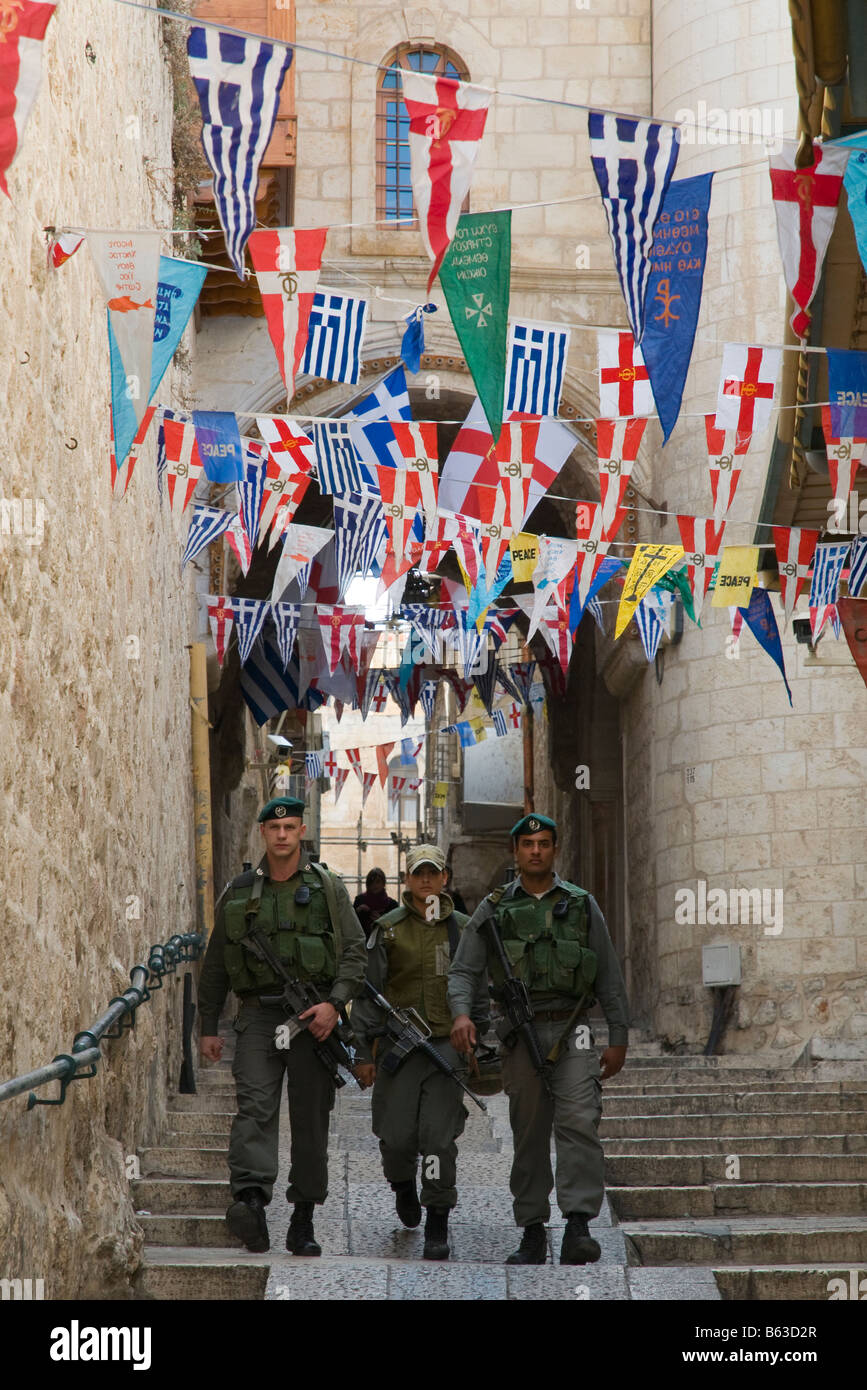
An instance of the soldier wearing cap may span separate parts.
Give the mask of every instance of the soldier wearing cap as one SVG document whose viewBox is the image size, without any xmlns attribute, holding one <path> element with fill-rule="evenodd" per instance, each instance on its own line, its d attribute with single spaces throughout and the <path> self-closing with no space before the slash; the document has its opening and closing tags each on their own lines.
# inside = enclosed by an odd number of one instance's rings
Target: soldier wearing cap
<svg viewBox="0 0 867 1390">
<path fill-rule="evenodd" d="M 329 1074 L 314 1054 L 313 1043 L 327 1038 L 338 1021 L 339 1013 L 362 986 L 365 966 L 364 936 L 341 878 L 311 861 L 301 846 L 306 834 L 303 801 L 278 796 L 264 806 L 258 817 L 265 852 L 257 868 L 232 879 L 220 899 L 199 982 L 198 1003 L 201 1021 L 201 1055 L 219 1062 L 224 1045 L 217 1035 L 220 1013 L 229 989 L 238 997 L 239 1010 L 233 1026 L 237 1035 L 233 1068 L 237 1092 L 237 1109 L 229 1144 L 232 1202 L 225 1215 L 229 1228 L 251 1251 L 264 1252 L 270 1247 L 264 1208 L 270 1201 L 278 1170 L 279 1110 L 283 1076 L 286 1072 L 291 1130 L 291 1162 L 286 1196 L 294 1208 L 286 1239 L 287 1250 L 296 1255 L 320 1256 L 312 1225 L 314 1205 L 327 1197 L 327 1137 L 335 1090 Z M 285 1009 L 272 1001 L 284 986 L 278 974 L 243 945 L 250 928 L 263 928 L 275 953 L 294 977 L 314 985 L 323 1001 L 300 1016 L 311 1021 L 285 1051 L 275 1047 L 275 1031 L 285 1018 Z"/>
<path fill-rule="evenodd" d="M 477 1040 L 470 1008 L 480 981 L 490 972 L 495 995 L 505 973 L 484 924 L 493 919 L 515 976 L 526 984 L 535 1017 L 534 1023 L 554 1098 L 547 1094 L 522 1039 L 503 1051 L 503 1076 L 514 1139 L 514 1157 L 510 1180 L 516 1224 L 524 1228 L 520 1247 L 506 1261 L 510 1264 L 544 1264 L 548 1258 L 545 1224 L 550 1218 L 550 1195 L 554 1182 L 550 1158 L 552 1127 L 555 1141 L 557 1202 L 567 1221 L 560 1254 L 561 1265 L 596 1262 L 602 1251 L 586 1225 L 600 1210 L 604 1188 L 603 1153 L 597 1132 L 601 1111 L 601 1082 L 619 1072 L 625 1060 L 628 1037 L 628 1005 L 620 967 L 601 912 L 592 895 L 555 873 L 556 825 L 549 817 L 533 813 L 521 818 L 511 830 L 518 877 L 485 897 L 464 931 L 449 973 L 448 1000 L 455 1019 L 451 1039 L 456 1051 L 467 1054 Z M 609 1026 L 609 1043 L 599 1064 L 586 1014 L 596 995 Z"/>
<path fill-rule="evenodd" d="M 391 1076 L 371 1061 L 358 1067 L 359 1080 L 374 1084 L 371 1125 L 380 1142 L 384 1175 L 394 1191 L 397 1215 L 406 1227 L 419 1226 L 423 1207 L 426 1211 L 423 1258 L 430 1260 L 448 1259 L 448 1215 L 457 1202 L 456 1179 L 457 1138 L 463 1131 L 467 1114 L 458 1085 L 418 1051 Z M 401 906 L 379 918 L 368 941 L 368 979 L 394 1006 L 415 1009 L 431 1031 L 431 1041 L 453 1067 L 463 1066 L 448 1040 L 453 1020 L 446 999 L 448 966 L 468 917 L 455 911 L 446 889 L 445 855 L 437 846 L 421 844 L 407 855 L 407 885 Z M 364 995 L 353 1004 L 352 1021 L 362 1057 L 369 1057 L 383 1021 L 382 1011 Z M 471 1013 L 481 1028 L 487 1023 L 487 982 L 482 980 L 472 999 Z M 415 1179 L 421 1155 L 421 1197 Z"/>
</svg>

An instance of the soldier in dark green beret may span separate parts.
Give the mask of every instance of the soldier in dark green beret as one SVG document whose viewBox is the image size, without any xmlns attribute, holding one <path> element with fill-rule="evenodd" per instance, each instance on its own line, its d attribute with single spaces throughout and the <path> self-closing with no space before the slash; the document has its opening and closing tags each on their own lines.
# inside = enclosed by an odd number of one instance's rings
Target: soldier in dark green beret
<svg viewBox="0 0 867 1390">
<path fill-rule="evenodd" d="M 361 989 L 366 965 L 365 940 L 342 879 L 308 858 L 301 845 L 306 833 L 303 801 L 279 796 L 265 804 L 258 818 L 265 851 L 258 867 L 231 880 L 220 899 L 201 974 L 198 993 L 202 1056 L 219 1062 L 224 1045 L 217 1035 L 220 1013 L 230 988 L 240 1001 L 234 1026 L 237 1037 L 233 1067 L 238 1107 L 228 1147 L 233 1200 L 225 1215 L 229 1228 L 251 1251 L 262 1252 L 270 1248 L 265 1213 L 277 1177 L 279 1109 L 284 1072 L 287 1078 L 291 1133 L 291 1163 L 286 1196 L 294 1208 L 286 1241 L 288 1251 L 297 1255 L 320 1256 L 312 1225 L 314 1207 L 327 1197 L 327 1137 L 335 1090 L 330 1076 L 313 1051 L 314 1042 L 326 1039 L 337 1024 L 340 1011 Z M 250 928 L 261 928 L 270 940 L 271 948 L 293 977 L 313 984 L 323 1000 L 300 1017 L 311 1020 L 284 1051 L 275 1046 L 275 1032 L 286 1016 L 282 1004 L 270 1003 L 283 989 L 283 979 L 243 943 Z"/>
<path fill-rule="evenodd" d="M 495 999 L 506 970 L 484 923 L 494 922 L 514 975 L 527 986 L 550 1095 L 522 1037 L 503 1050 L 503 1086 L 509 1097 L 514 1156 L 510 1182 L 516 1223 L 524 1228 L 520 1248 L 507 1258 L 510 1264 L 545 1264 L 547 1257 L 546 1223 L 550 1217 L 550 1194 L 555 1181 L 549 1157 L 552 1127 L 555 1141 L 557 1201 L 567 1221 L 560 1256 L 560 1264 L 587 1264 L 600 1259 L 600 1245 L 589 1233 L 587 1222 L 599 1214 L 603 1193 L 603 1152 L 597 1133 L 601 1112 L 601 1081 L 615 1075 L 625 1063 L 628 1037 L 628 1007 L 622 973 L 601 912 L 592 895 L 555 873 L 556 825 L 550 818 L 531 812 L 511 828 L 517 875 L 512 883 L 487 895 L 465 928 L 449 971 L 448 999 L 454 1018 L 451 1040 L 457 1052 L 467 1053 L 477 1042 L 471 1007 L 480 978 L 492 977 Z M 609 1043 L 600 1062 L 592 1042 L 587 1012 L 596 996 L 609 1025 Z"/>
</svg>

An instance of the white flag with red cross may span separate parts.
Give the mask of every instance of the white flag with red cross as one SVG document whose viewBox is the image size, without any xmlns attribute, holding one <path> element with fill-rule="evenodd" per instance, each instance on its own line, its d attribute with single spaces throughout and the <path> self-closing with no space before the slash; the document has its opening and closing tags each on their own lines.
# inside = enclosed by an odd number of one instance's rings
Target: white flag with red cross
<svg viewBox="0 0 867 1390">
<path fill-rule="evenodd" d="M 787 624 L 808 575 L 819 536 L 819 531 L 792 527 L 773 527 L 772 532 L 779 570 L 781 597 L 784 609 L 784 620 Z"/>
<path fill-rule="evenodd" d="M 166 467 L 166 483 L 173 522 L 178 526 L 183 513 L 191 500 L 203 471 L 203 464 L 200 458 L 195 437 L 195 431 L 192 423 L 164 418 L 162 429 L 165 447 Z"/>
<path fill-rule="evenodd" d="M 747 435 L 763 432 L 769 421 L 774 403 L 775 389 L 782 359 L 782 349 L 734 344 L 725 344 L 724 349 L 716 415 L 714 423 L 717 430 L 734 430 Z"/>
<path fill-rule="evenodd" d="M 318 281 L 327 228 L 309 229 L 278 228 L 253 231 L 247 242 L 256 274 L 269 331 L 289 400 L 295 394 L 295 380 L 308 339 L 310 314 Z"/>
<path fill-rule="evenodd" d="M 329 672 L 333 675 L 341 659 L 342 654 L 346 649 L 354 666 L 358 664 L 360 635 L 364 622 L 364 610 L 334 605 L 317 605 L 316 612 L 325 652 L 328 660 Z"/>
<path fill-rule="evenodd" d="M 360 748 L 346 748 L 345 752 L 350 768 L 354 771 L 360 782 L 364 782 L 364 774 L 361 767 L 360 752 Z"/>
<path fill-rule="evenodd" d="M 252 548 L 240 515 L 238 513 L 232 520 L 225 533 L 226 540 L 237 558 L 242 573 L 245 577 L 248 572 L 252 558 Z"/>
<path fill-rule="evenodd" d="M 582 518 L 582 524 L 578 525 L 578 542 L 576 560 L 576 582 L 578 590 L 579 610 L 583 612 L 593 580 L 610 547 L 610 539 L 603 539 L 603 509 L 601 505 L 593 504 L 588 525 L 584 523 L 584 518 L 579 508 L 578 516 Z"/>
<path fill-rule="evenodd" d="M 316 447 L 312 439 L 293 418 L 280 416 L 263 416 L 256 416 L 257 427 L 274 461 L 292 471 L 298 471 L 309 474 L 317 461 Z"/>
<path fill-rule="evenodd" d="M 796 167 L 797 142 L 784 141 L 780 153 L 769 157 L 772 192 L 777 222 L 777 231 L 784 276 L 797 308 L 791 319 L 792 328 L 799 338 L 805 338 L 812 317 L 807 311 L 817 289 L 829 241 L 834 227 L 844 175 L 851 151 L 844 147 L 813 142 L 813 161 L 804 167 Z"/>
<path fill-rule="evenodd" d="M 423 506 L 427 525 L 434 524 L 436 519 L 436 482 L 437 478 L 436 437 L 436 423 L 398 425 L 392 421 L 391 426 L 401 450 L 403 466 L 393 467 L 379 463 L 375 464 L 386 523 L 393 552 L 398 559 L 408 557 L 411 545 L 423 543 L 413 541 L 411 533 L 419 506 Z"/>
<path fill-rule="evenodd" d="M 335 772 L 333 777 L 334 803 L 336 806 L 349 775 L 349 768 L 338 768 Z"/>
<path fill-rule="evenodd" d="M 208 595 L 207 600 L 209 621 L 217 654 L 218 664 L 222 667 L 234 620 L 233 598 L 226 596 L 218 596 Z"/>
<path fill-rule="evenodd" d="M 458 532 L 458 522 L 457 518 L 437 513 L 433 526 L 427 528 L 420 566 L 425 572 L 435 571 L 444 557 L 453 546 Z"/>
<path fill-rule="evenodd" d="M 746 430 L 724 430 L 716 428 L 714 415 L 708 413 L 705 417 L 708 463 L 714 507 L 714 524 L 719 527 L 728 514 L 739 482 L 742 465 L 740 461 L 747 453 L 750 445 L 751 432 Z"/>
<path fill-rule="evenodd" d="M 628 419 L 597 419 L 597 452 L 600 483 L 601 511 L 601 536 L 612 541 L 622 523 L 627 511 L 621 505 L 647 424 L 646 418 Z"/>
<path fill-rule="evenodd" d="M 513 730 L 520 730 L 521 726 L 521 717 L 522 711 L 521 707 L 518 703 L 513 701 L 509 705 L 503 712 L 505 716 L 506 724 Z"/>
<path fill-rule="evenodd" d="M 363 808 L 376 780 L 376 773 L 370 772 L 362 774 L 362 808 Z"/>
<path fill-rule="evenodd" d="M 573 641 L 569 625 L 568 612 L 559 608 L 555 614 L 543 614 L 540 624 L 540 630 L 553 655 L 558 659 L 564 674 L 568 671 L 571 656 Z"/>
<path fill-rule="evenodd" d="M 268 449 L 268 454 L 259 517 L 259 536 L 270 530 L 268 550 L 271 549 L 290 523 L 311 482 L 311 467 L 316 457 L 313 442 L 292 420 L 257 416 L 257 424 Z"/>
<path fill-rule="evenodd" d="M 156 405 L 148 405 L 131 445 L 124 465 L 119 469 L 116 461 L 113 420 L 110 421 L 110 475 L 112 491 L 115 496 L 125 495 L 138 458 L 138 450 L 143 446 L 152 420 L 157 409 Z"/>
<path fill-rule="evenodd" d="M 322 765 L 323 775 L 329 779 L 333 779 L 337 771 L 337 754 L 336 750 L 329 750 L 322 756 Z"/>
<path fill-rule="evenodd" d="M 717 528 L 713 520 L 678 514 L 676 518 L 685 554 L 688 579 L 693 596 L 695 618 L 698 623 L 706 594 L 723 545 L 725 521 Z"/>
<path fill-rule="evenodd" d="M 640 350 L 630 331 L 601 330 L 597 335 L 600 412 L 607 417 L 645 417 L 655 414 L 656 409 L 647 368 Z"/>
<path fill-rule="evenodd" d="M 425 249 L 433 262 L 427 286 L 428 294 L 455 232 L 461 208 L 471 185 L 473 168 L 483 133 L 492 92 L 455 79 L 403 70 L 401 74 L 404 100 L 409 118 L 408 140 L 410 153 L 412 190 Z"/>
<path fill-rule="evenodd" d="M 826 405 L 822 407 L 822 422 L 826 445 L 830 479 L 834 502 L 843 504 L 844 514 L 848 503 L 848 498 L 854 487 L 855 478 L 859 467 L 863 461 L 867 439 L 855 437 L 835 437 L 833 433 L 831 407 Z"/>
</svg>

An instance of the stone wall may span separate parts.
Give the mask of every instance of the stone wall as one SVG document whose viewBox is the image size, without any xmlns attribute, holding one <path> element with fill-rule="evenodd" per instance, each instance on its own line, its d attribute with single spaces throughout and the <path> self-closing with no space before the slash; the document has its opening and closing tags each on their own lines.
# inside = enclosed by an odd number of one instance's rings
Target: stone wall
<svg viewBox="0 0 867 1390">
<path fill-rule="evenodd" d="M 43 224 L 127 227 L 170 225 L 172 97 L 155 17 L 91 0 L 59 7 L 48 29 L 42 87 L 9 180 L 11 200 L 0 199 L 0 310 L 6 347 L 0 365 L 5 418 L 0 454 L 0 494 L 44 506 L 44 535 L 0 534 L 0 840 L 3 844 L 4 987 L 0 1009 L 0 1077 L 11 1078 L 52 1060 L 129 985 L 129 968 L 147 958 L 148 946 L 192 927 L 194 896 L 188 655 L 194 612 L 187 583 L 179 580 L 179 547 L 165 508 L 158 510 L 152 445 L 141 459 L 126 498 L 113 500 L 109 490 L 109 374 L 104 303 L 85 247 L 58 272 L 47 273 Z M 25 1096 L 0 1104 L 0 1276 L 44 1278 L 47 1298 L 124 1295 L 142 1245 L 128 1183 L 137 1146 L 156 1141 L 169 1082 L 176 1083 L 180 1063 L 181 971 L 139 1011 L 135 1031 L 105 1045 L 97 1077 L 72 1085 L 65 1106 L 27 1109 Z"/>
</svg>

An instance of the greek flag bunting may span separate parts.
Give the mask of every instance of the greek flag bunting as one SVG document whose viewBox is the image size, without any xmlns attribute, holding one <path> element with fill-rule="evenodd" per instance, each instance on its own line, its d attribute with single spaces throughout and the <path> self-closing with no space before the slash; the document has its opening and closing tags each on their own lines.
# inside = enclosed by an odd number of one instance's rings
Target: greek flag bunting
<svg viewBox="0 0 867 1390">
<path fill-rule="evenodd" d="M 260 726 L 283 710 L 299 708 L 314 710 L 324 703 L 326 696 L 313 688 L 299 695 L 300 674 L 297 658 L 289 668 L 285 667 L 275 641 L 271 624 L 266 624 L 240 673 L 241 692 L 256 722 Z"/>
<path fill-rule="evenodd" d="M 300 373 L 356 386 L 360 376 L 361 347 L 366 321 L 368 299 L 347 295 L 332 290 L 320 289 L 314 296 L 309 318 L 307 346 L 301 363 Z"/>
<path fill-rule="evenodd" d="M 854 598 L 859 596 L 867 578 L 867 537 L 857 536 L 852 544 L 848 585 L 849 596 Z"/>
<path fill-rule="evenodd" d="M 634 339 L 640 344 L 644 329 L 645 304 L 650 274 L 654 227 L 677 162 L 679 147 L 674 126 L 592 110 L 588 117 L 592 166 L 601 192 L 618 274 Z"/>
<path fill-rule="evenodd" d="M 324 495 L 343 496 L 350 493 L 360 493 L 366 486 L 361 471 L 361 463 L 352 440 L 350 423 L 339 420 L 331 420 L 311 425 L 310 433 L 316 449 L 319 490 Z"/>
<path fill-rule="evenodd" d="M 829 612 L 835 605 L 840 579 L 847 556 L 850 550 L 850 541 L 817 546 L 813 558 L 813 571 L 809 599 L 811 630 L 815 641 L 827 617 L 836 618 L 836 608 L 832 616 Z M 835 637 L 839 631 L 839 619 L 835 625 Z"/>
<path fill-rule="evenodd" d="M 557 416 L 570 339 L 570 329 L 551 324 L 521 321 L 511 321 L 509 329 L 508 352 L 506 371 L 506 389 L 505 412 L 521 412 L 527 414 Z"/>
<path fill-rule="evenodd" d="M 435 703 L 439 682 L 435 679 L 428 679 L 422 684 L 419 695 L 426 721 L 430 722 L 433 717 Z"/>
<path fill-rule="evenodd" d="M 323 771 L 322 754 L 317 751 L 312 751 L 305 754 L 305 770 L 306 776 L 309 781 L 315 780 L 323 776 Z"/>
<path fill-rule="evenodd" d="M 301 613 L 301 603 L 276 602 L 271 604 L 271 611 L 276 633 L 277 644 L 284 667 L 288 667 L 291 661 L 295 644 Z"/>
<path fill-rule="evenodd" d="M 275 123 L 283 80 L 293 58 L 291 48 L 195 25 L 190 31 L 187 44 L 190 73 L 198 95 L 203 120 L 202 139 L 203 150 L 214 175 L 214 199 L 225 234 L 227 250 L 240 280 L 245 281 L 244 249 L 257 221 L 255 203 L 259 169 Z"/>
<path fill-rule="evenodd" d="M 649 595 L 640 601 L 635 611 L 634 616 L 639 632 L 648 663 L 653 661 L 657 653 L 664 629 L 664 622 L 657 609 L 649 599 Z"/>
<path fill-rule="evenodd" d="M 497 709 L 492 712 L 491 718 L 498 738 L 507 736 L 508 732 L 505 713 L 501 709 Z"/>
<path fill-rule="evenodd" d="M 181 564 L 181 569 L 203 549 L 226 531 L 234 515 L 230 512 L 202 504 L 195 504 L 193 515 Z"/>
<path fill-rule="evenodd" d="M 336 562 L 339 596 L 341 600 L 351 580 L 356 575 L 368 575 L 378 552 L 388 534 L 380 498 L 358 492 L 350 492 L 345 496 L 335 496 L 333 505 L 334 515 Z"/>
<path fill-rule="evenodd" d="M 253 645 L 261 630 L 270 608 L 270 602 L 257 599 L 234 597 L 232 601 L 238 636 L 240 661 L 243 666 L 249 658 Z"/>
<path fill-rule="evenodd" d="M 255 548 L 258 539 L 261 510 L 264 498 L 267 462 L 266 457 L 266 446 L 257 441 L 245 440 L 244 477 L 237 485 L 239 501 L 239 511 L 251 548 Z"/>
<path fill-rule="evenodd" d="M 363 424 L 385 420 L 412 420 L 412 413 L 404 368 L 400 365 L 383 378 L 370 393 L 349 412 L 348 418 Z"/>
<path fill-rule="evenodd" d="M 587 602 L 585 606 L 587 611 L 591 613 L 600 631 L 605 632 L 604 620 L 601 606 L 601 602 L 597 595 L 593 595 Z"/>
</svg>

